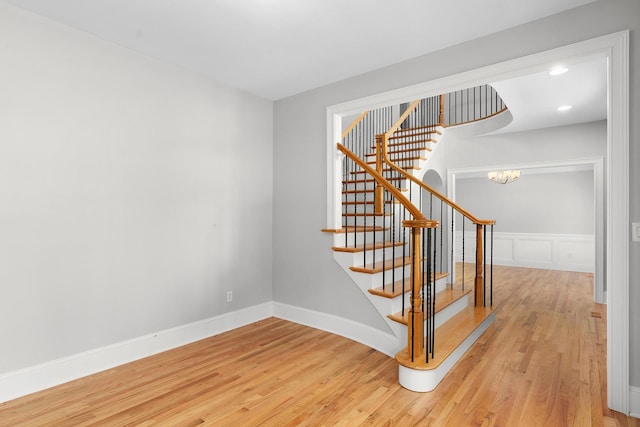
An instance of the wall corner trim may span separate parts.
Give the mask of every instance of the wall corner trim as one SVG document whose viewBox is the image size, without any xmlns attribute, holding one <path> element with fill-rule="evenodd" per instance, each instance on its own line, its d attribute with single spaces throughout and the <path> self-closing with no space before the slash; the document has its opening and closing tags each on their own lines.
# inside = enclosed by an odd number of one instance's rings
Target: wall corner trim
<svg viewBox="0 0 640 427">
<path fill-rule="evenodd" d="M 640 387 L 630 386 L 629 391 L 630 399 L 630 404 L 629 406 L 630 410 L 629 415 L 636 418 L 640 418 Z"/>
</svg>

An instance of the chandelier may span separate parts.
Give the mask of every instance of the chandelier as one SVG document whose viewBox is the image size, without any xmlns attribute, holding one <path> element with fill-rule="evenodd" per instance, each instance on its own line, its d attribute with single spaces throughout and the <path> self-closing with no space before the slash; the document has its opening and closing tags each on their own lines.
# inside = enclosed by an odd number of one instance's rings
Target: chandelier
<svg viewBox="0 0 640 427">
<path fill-rule="evenodd" d="M 500 171 L 492 171 L 488 172 L 488 178 L 492 181 L 497 182 L 495 183 L 505 184 L 513 182 L 519 179 L 520 175 L 520 170 L 504 170 Z"/>
</svg>

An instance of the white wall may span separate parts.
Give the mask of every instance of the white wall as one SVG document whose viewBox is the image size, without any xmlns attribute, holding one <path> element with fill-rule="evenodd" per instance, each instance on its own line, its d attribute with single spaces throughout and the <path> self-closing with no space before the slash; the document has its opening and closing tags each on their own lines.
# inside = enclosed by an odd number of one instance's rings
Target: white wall
<svg viewBox="0 0 640 427">
<path fill-rule="evenodd" d="M 605 157 L 606 153 L 607 129 L 606 121 L 598 121 L 581 124 L 562 126 L 528 131 L 482 136 L 474 138 L 456 136 L 454 128 L 448 133 L 445 148 L 448 169 L 453 169 L 522 163 L 539 163 L 544 162 L 573 160 L 585 158 Z"/>
<path fill-rule="evenodd" d="M 640 103 L 640 3 L 635 0 L 601 0 L 566 12 L 452 47 L 301 94 L 277 101 L 274 110 L 274 297 L 277 301 L 325 312 L 382 328 L 382 321 L 376 321 L 375 311 L 357 291 L 349 278 L 331 258 L 331 237 L 319 232 L 326 225 L 326 107 L 344 102 L 440 78 L 630 28 L 631 62 L 630 66 L 631 94 L 630 117 L 637 117 Z M 640 168 L 636 167 L 640 153 L 640 120 L 630 121 L 630 219 L 640 221 Z M 631 322 L 630 377 L 632 385 L 640 385 L 640 312 L 640 286 L 630 286 Z M 640 282 L 640 263 L 631 262 L 630 276 L 632 285 Z M 631 246 L 630 260 L 640 259 L 640 245 Z"/>
<path fill-rule="evenodd" d="M 272 103 L 211 82 L 195 74 L 164 64 L 0 2 L 0 319 L 0 374 L 272 300 Z M 226 290 L 234 291 L 234 302 L 225 303 Z"/>
<path fill-rule="evenodd" d="M 534 173 L 525 169 L 519 181 L 505 185 L 493 183 L 485 177 L 481 178 L 457 179 L 455 185 L 457 202 L 466 209 L 482 218 L 495 218 L 493 264 L 525 267 L 588 272 L 595 273 L 595 201 L 594 174 L 592 170 L 560 173 Z M 459 236 L 457 246 L 458 261 L 461 256 Z M 472 232 L 467 238 L 472 243 L 475 237 Z M 465 259 L 472 260 L 473 255 L 470 251 Z M 473 244 L 467 251 L 473 250 Z"/>
<path fill-rule="evenodd" d="M 567 234 L 494 232 L 493 239 L 493 264 L 500 265 L 568 271 L 573 271 L 595 273 L 595 236 L 591 235 Z M 475 231 L 465 231 L 464 262 L 475 262 Z M 456 231 L 456 261 L 463 261 L 462 254 L 462 231 Z M 491 251 L 491 244 L 487 244 L 487 252 Z M 491 240 L 487 234 L 487 240 Z"/>
</svg>

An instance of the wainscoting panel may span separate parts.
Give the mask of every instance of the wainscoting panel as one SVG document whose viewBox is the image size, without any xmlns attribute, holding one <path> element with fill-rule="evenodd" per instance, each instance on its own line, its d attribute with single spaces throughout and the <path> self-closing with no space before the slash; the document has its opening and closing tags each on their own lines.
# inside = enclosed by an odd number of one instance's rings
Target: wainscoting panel
<svg viewBox="0 0 640 427">
<path fill-rule="evenodd" d="M 585 272 L 595 273 L 595 235 L 537 234 L 523 233 L 511 233 L 495 232 L 493 245 L 494 249 L 494 264 L 511 266 Z M 475 232 L 465 232 L 464 261 L 472 263 L 475 259 Z M 462 261 L 462 232 L 456 232 L 456 261 Z M 488 253 L 490 249 L 490 241 L 489 240 L 486 247 Z M 487 240 L 490 239 L 490 233 L 487 233 Z"/>
</svg>

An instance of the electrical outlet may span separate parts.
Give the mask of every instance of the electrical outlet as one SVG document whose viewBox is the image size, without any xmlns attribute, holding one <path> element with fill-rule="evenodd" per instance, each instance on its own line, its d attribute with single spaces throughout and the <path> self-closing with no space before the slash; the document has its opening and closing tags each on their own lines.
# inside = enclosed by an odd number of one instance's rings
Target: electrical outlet
<svg viewBox="0 0 640 427">
<path fill-rule="evenodd" d="M 232 302 L 233 298 L 233 296 L 232 291 L 227 291 L 226 298 L 227 303 Z"/>
<path fill-rule="evenodd" d="M 632 241 L 636 242 L 640 242 L 640 223 L 636 222 L 637 223 L 632 223 Z"/>
</svg>

